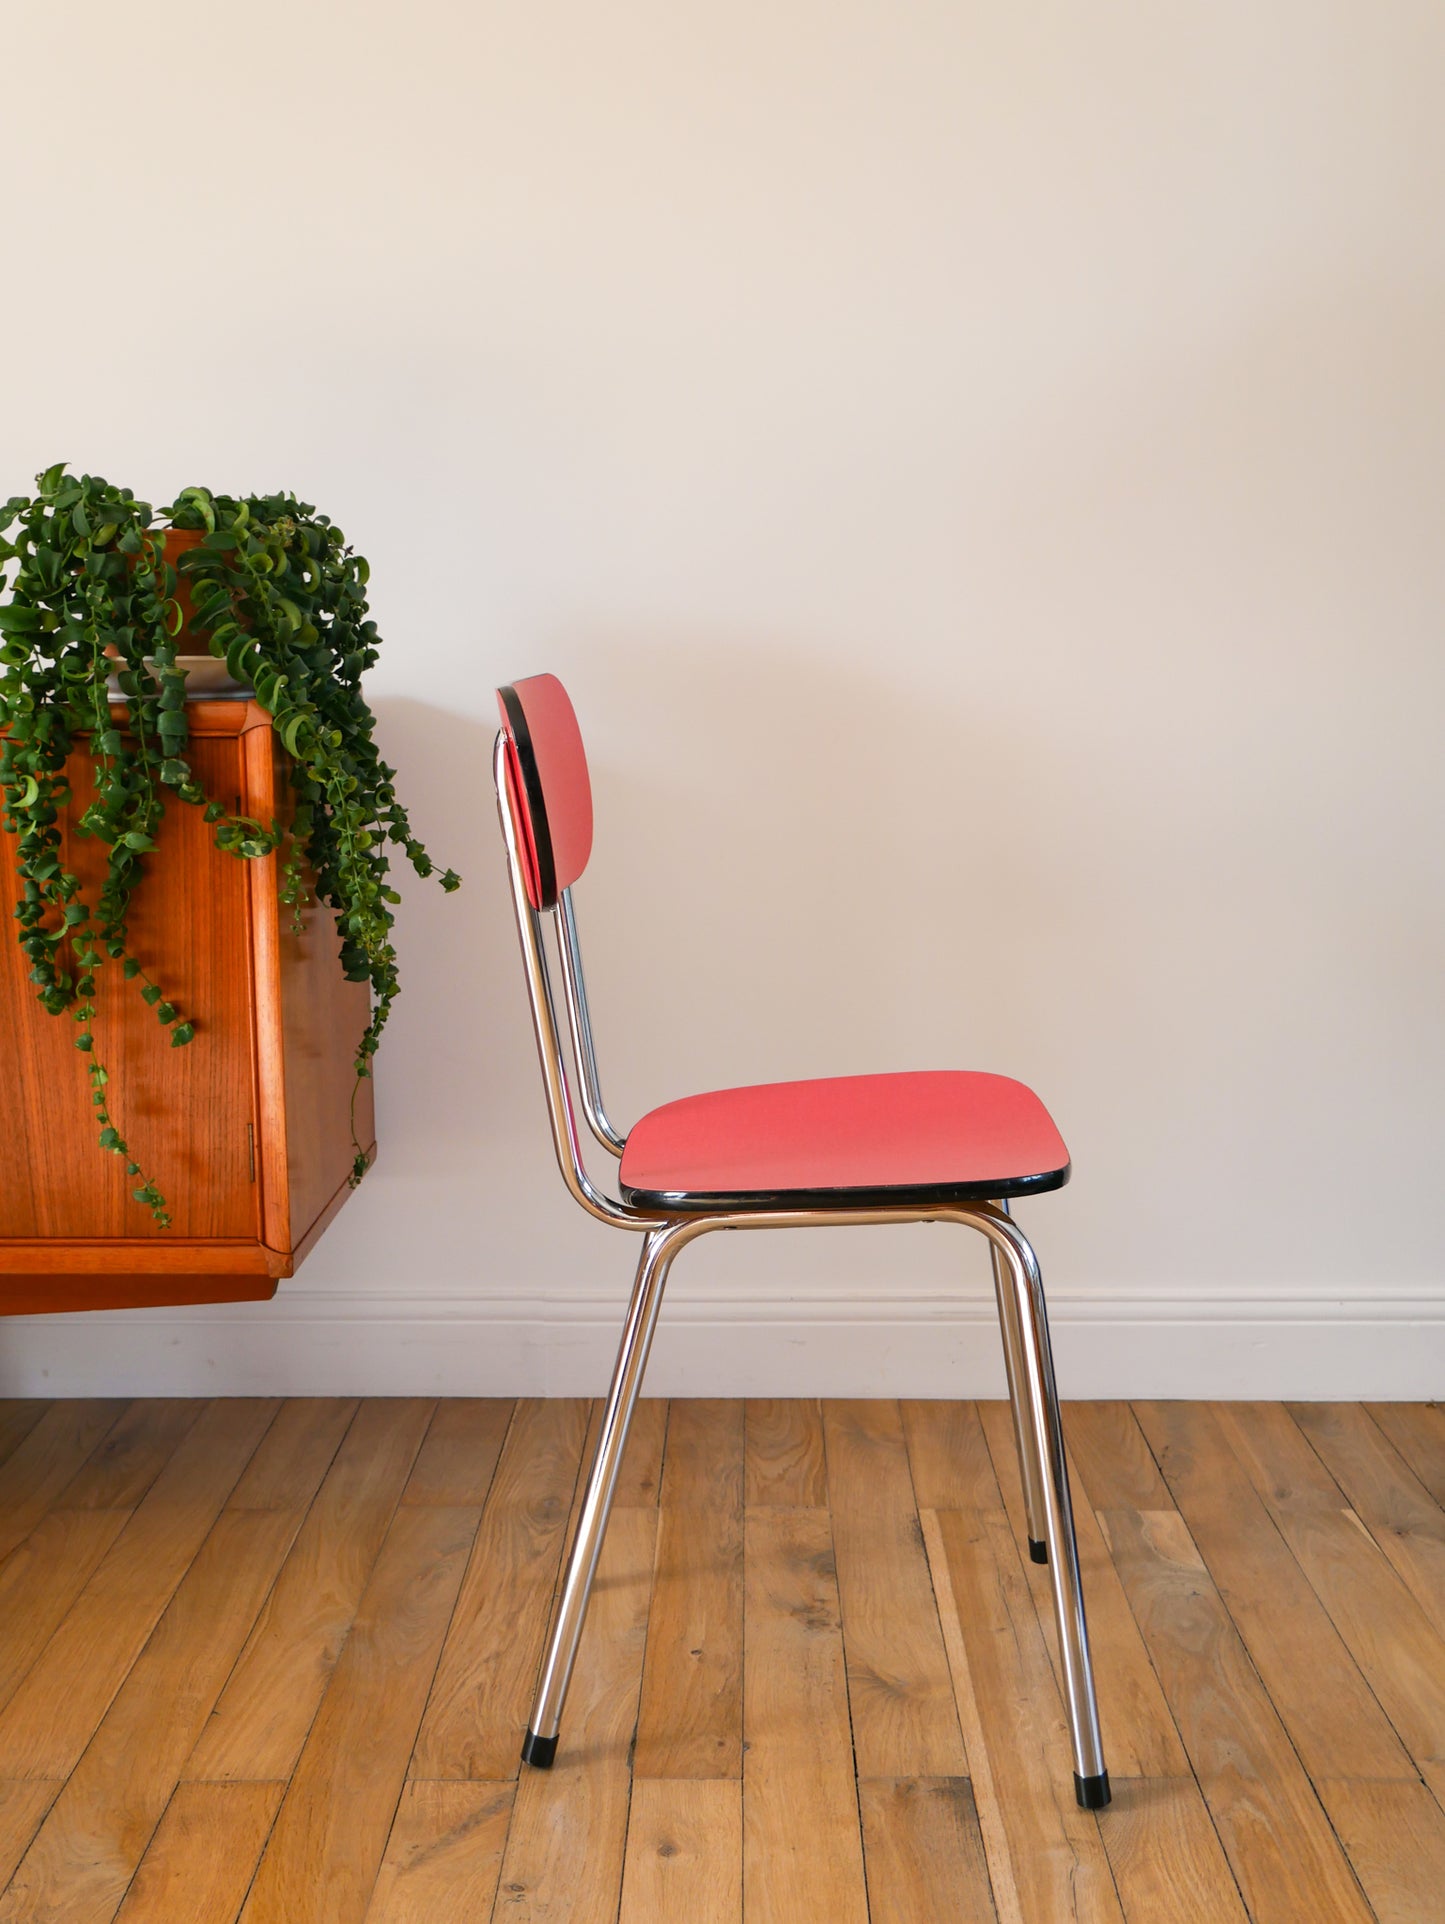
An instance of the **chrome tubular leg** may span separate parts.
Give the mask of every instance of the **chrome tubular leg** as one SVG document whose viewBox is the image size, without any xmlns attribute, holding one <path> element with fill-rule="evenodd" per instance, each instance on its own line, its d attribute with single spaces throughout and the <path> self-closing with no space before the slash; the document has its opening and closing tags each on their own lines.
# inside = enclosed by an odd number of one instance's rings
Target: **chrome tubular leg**
<svg viewBox="0 0 1445 1924">
<path fill-rule="evenodd" d="M 1110 1788 L 1103 1753 L 1080 1577 L 1068 1475 L 1041 1278 L 1031 1247 L 1012 1224 L 1007 1239 L 994 1242 L 1008 1272 L 1008 1282 L 1017 1317 L 1030 1428 L 1045 1472 L 1042 1482 L 1045 1532 L 1073 1754 L 1077 1803 L 1087 1809 L 1100 1809 L 1110 1802 Z"/>
<path fill-rule="evenodd" d="M 1026 1378 L 1023 1356 L 1023 1336 L 1017 1301 L 1007 1274 L 1007 1266 L 997 1246 L 990 1244 L 999 1320 L 1002 1336 L 1007 1380 L 1025 1507 L 1030 1557 L 1039 1564 L 1048 1562 L 1042 1465 L 1037 1442 L 1028 1413 Z M 1006 1215 L 1008 1203 L 1000 1201 L 997 1206 Z"/>
<path fill-rule="evenodd" d="M 561 1715 L 571 1677 L 624 1450 L 675 1244 L 666 1225 L 647 1234 L 644 1244 L 561 1597 L 522 1754 L 523 1761 L 543 1769 L 551 1766 L 556 1754 Z"/>
</svg>

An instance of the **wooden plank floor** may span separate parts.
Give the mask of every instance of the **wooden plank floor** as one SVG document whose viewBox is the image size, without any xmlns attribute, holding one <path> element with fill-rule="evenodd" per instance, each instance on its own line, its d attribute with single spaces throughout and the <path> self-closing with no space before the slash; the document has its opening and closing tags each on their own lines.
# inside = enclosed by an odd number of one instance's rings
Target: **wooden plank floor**
<svg viewBox="0 0 1445 1924">
<path fill-rule="evenodd" d="M 1436 1405 L 1070 1404 L 1065 1414 L 1114 1805 L 1097 1817 L 1075 1808 L 1047 1573 L 1028 1560 L 1011 1424 L 1001 1404 L 644 1401 L 629 1448 L 553 1772 L 518 1772 L 517 1751 L 598 1412 L 584 1401 L 152 1400 L 0 1404 L 0 1924 L 742 1924 L 1402 1924 L 1445 1920 L 1445 1410 Z"/>
</svg>

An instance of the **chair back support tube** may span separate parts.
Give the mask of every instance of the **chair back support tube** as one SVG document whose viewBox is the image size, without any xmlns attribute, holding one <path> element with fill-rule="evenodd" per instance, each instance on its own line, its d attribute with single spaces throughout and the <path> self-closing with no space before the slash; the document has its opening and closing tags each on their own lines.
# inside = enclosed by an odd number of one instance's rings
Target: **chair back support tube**
<svg viewBox="0 0 1445 1924">
<path fill-rule="evenodd" d="M 601 1091 L 579 938 L 570 887 L 560 891 L 557 910 L 558 944 L 566 1007 L 574 1059 L 577 1064 L 583 1112 L 594 1136 L 608 1152 L 620 1158 L 626 1147 L 626 1136 L 615 1128 L 606 1114 Z"/>
<path fill-rule="evenodd" d="M 509 880 L 529 995 L 535 1037 L 542 1070 L 557 1162 L 569 1193 L 590 1215 L 616 1226 L 645 1230 L 650 1221 L 597 1190 L 587 1175 L 583 1162 L 560 1048 L 549 975 L 541 939 L 538 913 L 527 898 L 516 798 L 512 791 L 505 733 L 499 731 L 494 747 L 493 766 L 498 798 L 499 816 L 507 853 Z"/>
</svg>

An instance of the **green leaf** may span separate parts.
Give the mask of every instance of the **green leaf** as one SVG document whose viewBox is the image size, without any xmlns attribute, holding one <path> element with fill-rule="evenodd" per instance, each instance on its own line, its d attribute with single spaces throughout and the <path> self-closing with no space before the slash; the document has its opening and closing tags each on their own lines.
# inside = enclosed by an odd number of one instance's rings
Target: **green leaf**
<svg viewBox="0 0 1445 1924">
<path fill-rule="evenodd" d="M 260 653 L 247 635 L 239 634 L 226 646 L 225 657 L 228 671 L 234 680 L 241 682 L 250 682 Z"/>
<path fill-rule="evenodd" d="M 177 510 L 188 508 L 200 515 L 209 534 L 214 534 L 216 521 L 214 505 L 210 492 L 197 486 L 183 490 L 177 502 Z"/>
<path fill-rule="evenodd" d="M 100 1133 L 98 1140 L 101 1147 L 105 1149 L 117 1152 L 123 1152 L 125 1145 L 117 1130 L 113 1127 L 106 1127 Z"/>
<path fill-rule="evenodd" d="M 112 1149 L 120 1139 L 103 1094 L 103 1071 L 93 1057 L 94 988 L 105 954 L 117 961 L 180 1048 L 195 1034 L 126 950 L 132 893 L 146 882 L 144 856 L 155 850 L 165 797 L 175 793 L 204 812 L 219 850 L 254 858 L 286 848 L 279 893 L 291 910 L 318 897 L 334 912 L 345 977 L 370 986 L 374 1012 L 354 1051 L 357 1074 L 367 1076 L 398 989 L 391 933 L 398 894 L 389 884 L 386 841 L 450 891 L 459 878 L 433 861 L 409 828 L 391 769 L 378 756 L 360 678 L 377 662 L 381 636 L 366 610 L 367 562 L 348 549 L 342 531 L 292 494 L 231 498 L 189 488 L 152 523 L 152 508 L 96 476 L 74 478 L 61 463 L 44 473 L 38 499 L 16 496 L 0 515 L 0 617 L 0 803 L 19 841 L 21 886 L 14 914 L 19 943 L 44 1008 L 73 1016 L 87 1063 L 96 1126 Z M 270 710 L 295 804 L 289 838 L 251 817 L 227 818 L 227 801 L 212 802 L 188 764 L 185 677 L 177 668 L 178 582 L 186 580 L 206 647 Z M 97 789 L 73 830 L 105 843 L 109 860 L 93 907 L 64 863 L 61 814 L 72 802 L 63 771 L 77 735 L 89 736 Z M 130 718 L 129 734 L 105 716 L 96 641 L 110 647 Z M 135 1195 L 162 1228 L 171 1222 L 162 1192 L 127 1155 Z M 163 554 L 166 526 L 205 532 L 183 558 Z"/>
</svg>

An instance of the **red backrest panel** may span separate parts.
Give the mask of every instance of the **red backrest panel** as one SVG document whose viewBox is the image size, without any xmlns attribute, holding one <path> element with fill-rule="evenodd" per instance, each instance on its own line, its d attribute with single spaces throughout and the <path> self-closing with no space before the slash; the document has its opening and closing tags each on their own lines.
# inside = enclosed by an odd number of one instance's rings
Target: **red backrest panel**
<svg viewBox="0 0 1445 1924">
<path fill-rule="evenodd" d="M 562 684 L 550 673 L 524 679 L 498 690 L 498 702 L 508 743 L 508 771 L 522 826 L 527 893 L 534 909 L 553 908 L 562 890 L 571 886 L 583 873 L 591 852 L 593 827 L 591 791 L 584 747 L 573 708 Z"/>
</svg>

